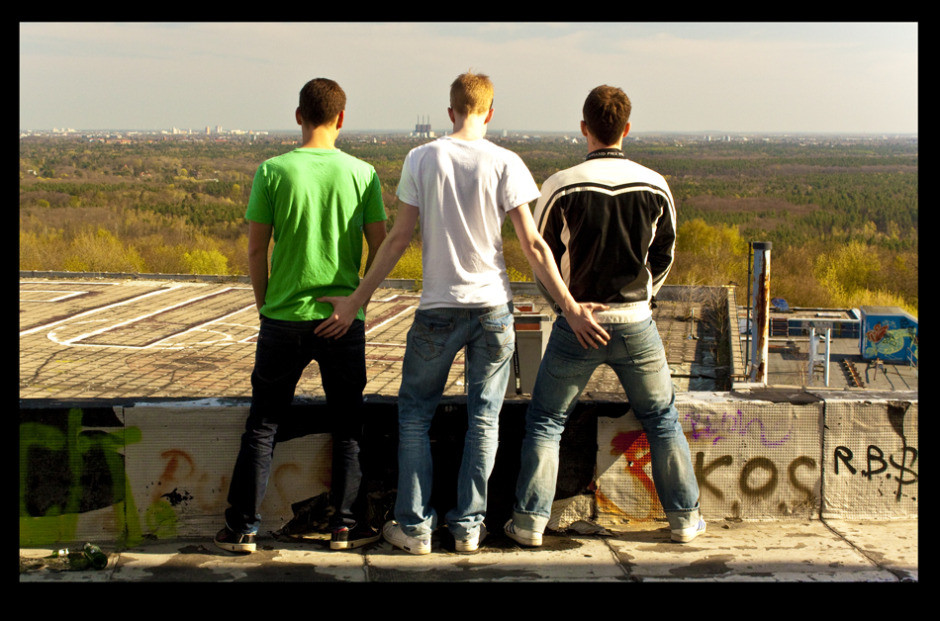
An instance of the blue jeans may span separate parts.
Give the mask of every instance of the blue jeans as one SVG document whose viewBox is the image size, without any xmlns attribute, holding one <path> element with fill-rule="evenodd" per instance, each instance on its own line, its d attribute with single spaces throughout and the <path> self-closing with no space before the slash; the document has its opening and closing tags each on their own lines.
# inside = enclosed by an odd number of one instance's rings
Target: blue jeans
<svg viewBox="0 0 940 621">
<path fill-rule="evenodd" d="M 333 443 L 331 501 L 335 511 L 331 519 L 331 527 L 352 526 L 363 516 L 364 494 L 360 493 L 361 473 L 359 449 L 363 431 L 363 391 L 366 383 L 364 322 L 356 320 L 345 335 L 338 339 L 326 339 L 313 334 L 320 321 L 283 321 L 262 317 L 251 381 L 252 400 L 228 494 L 229 507 L 225 513 L 226 524 L 232 530 L 240 534 L 257 532 L 261 520 L 260 507 L 266 491 L 276 442 L 308 434 L 313 422 L 291 414 L 291 406 L 297 384 L 305 368 L 315 359 L 318 363 L 329 416 L 328 425 Z"/>
<path fill-rule="evenodd" d="M 458 477 L 456 506 L 445 515 L 449 529 L 456 539 L 462 540 L 474 535 L 485 517 L 488 480 L 494 465 L 498 442 L 498 421 L 510 373 L 515 342 L 514 323 L 511 304 L 488 308 L 453 308 L 418 310 L 407 338 L 399 400 L 398 492 L 395 507 L 395 518 L 410 537 L 429 536 L 438 526 L 438 517 L 431 503 L 433 468 L 429 435 L 430 426 L 447 381 L 449 371 L 458 352 L 466 346 L 468 427 Z"/>
<path fill-rule="evenodd" d="M 543 533 L 549 519 L 557 481 L 560 439 L 567 419 L 594 370 L 601 364 L 607 363 L 618 376 L 634 413 L 645 431 L 650 447 L 653 481 L 671 529 L 684 528 L 698 523 L 699 491 L 692 464 L 689 446 L 678 419 L 672 382 L 663 347 L 655 322 L 651 318 L 637 323 L 604 325 L 611 338 L 607 345 L 596 349 L 583 349 L 564 317 L 559 317 L 555 322 L 536 380 L 526 418 L 526 430 L 522 445 L 521 469 L 517 482 L 513 519 L 522 528 Z"/>
</svg>

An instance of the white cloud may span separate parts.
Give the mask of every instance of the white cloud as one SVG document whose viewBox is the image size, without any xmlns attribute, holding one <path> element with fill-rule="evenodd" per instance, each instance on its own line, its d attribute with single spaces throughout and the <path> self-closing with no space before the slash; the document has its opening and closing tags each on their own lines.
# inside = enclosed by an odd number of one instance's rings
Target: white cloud
<svg viewBox="0 0 940 621">
<path fill-rule="evenodd" d="M 676 130 L 769 131 L 917 131 L 917 24 L 788 24 L 470 23 L 231 23 L 25 23 L 20 30 L 20 127 L 199 127 L 210 125 L 264 129 L 291 129 L 298 90 L 307 79 L 319 76 L 337 78 L 349 95 L 348 128 L 409 129 L 418 116 L 431 115 L 434 126 L 446 127 L 447 86 L 457 74 L 470 68 L 491 74 L 496 85 L 496 129 L 576 131 L 583 99 L 589 89 L 603 82 L 620 86 L 634 99 L 634 131 Z"/>
</svg>

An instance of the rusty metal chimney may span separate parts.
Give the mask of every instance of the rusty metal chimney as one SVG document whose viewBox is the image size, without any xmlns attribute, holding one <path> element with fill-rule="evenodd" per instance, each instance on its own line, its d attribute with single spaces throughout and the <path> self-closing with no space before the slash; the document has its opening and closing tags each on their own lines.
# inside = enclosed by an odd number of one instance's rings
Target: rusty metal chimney
<svg viewBox="0 0 940 621">
<path fill-rule="evenodd" d="M 769 314 L 770 298 L 770 274 L 771 242 L 752 242 L 752 248 L 754 257 L 753 268 L 751 309 L 753 309 L 753 317 L 751 321 L 749 381 L 759 383 L 766 383 L 770 318 Z"/>
</svg>

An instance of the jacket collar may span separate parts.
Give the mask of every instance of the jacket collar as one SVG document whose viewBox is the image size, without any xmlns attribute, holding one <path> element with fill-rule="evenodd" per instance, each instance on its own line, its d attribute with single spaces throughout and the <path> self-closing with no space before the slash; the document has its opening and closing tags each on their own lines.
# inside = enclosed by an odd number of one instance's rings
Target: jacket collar
<svg viewBox="0 0 940 621">
<path fill-rule="evenodd" d="M 587 154 L 584 160 L 588 160 L 600 158 L 616 158 L 625 159 L 625 155 L 621 149 L 613 148 L 601 148 Z"/>
</svg>

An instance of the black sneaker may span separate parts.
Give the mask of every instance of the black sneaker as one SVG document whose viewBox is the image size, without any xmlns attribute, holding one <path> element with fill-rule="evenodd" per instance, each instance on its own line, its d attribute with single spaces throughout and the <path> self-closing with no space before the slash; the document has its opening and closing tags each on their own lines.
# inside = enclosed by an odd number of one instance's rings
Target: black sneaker
<svg viewBox="0 0 940 621">
<path fill-rule="evenodd" d="M 228 551 L 242 553 L 251 553 L 256 551 L 255 534 L 239 534 L 232 532 L 227 526 L 218 532 L 214 539 L 214 543 L 220 548 Z"/>
<path fill-rule="evenodd" d="M 382 537 L 379 532 L 367 525 L 358 524 L 350 530 L 348 527 L 340 527 L 333 530 L 331 537 L 330 548 L 334 550 L 340 550 L 358 548 L 378 541 Z"/>
</svg>

